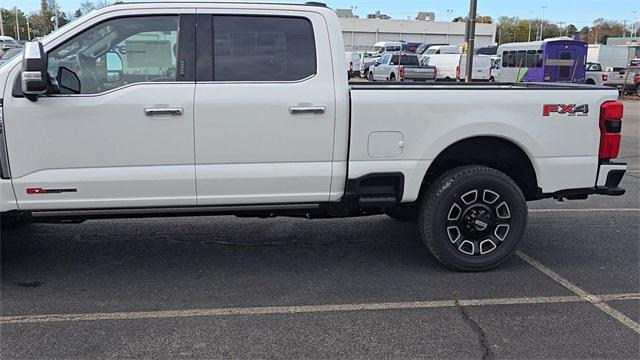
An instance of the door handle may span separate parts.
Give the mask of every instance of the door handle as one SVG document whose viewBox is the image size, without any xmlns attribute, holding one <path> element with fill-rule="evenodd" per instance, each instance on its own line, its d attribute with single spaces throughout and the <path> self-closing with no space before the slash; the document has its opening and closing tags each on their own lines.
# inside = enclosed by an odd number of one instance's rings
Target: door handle
<svg viewBox="0 0 640 360">
<path fill-rule="evenodd" d="M 293 106 L 289 108 L 289 112 L 294 115 L 299 114 L 321 114 L 325 113 L 327 107 L 323 106 Z"/>
<path fill-rule="evenodd" d="M 181 108 L 145 108 L 144 111 L 145 111 L 145 115 L 149 116 L 162 115 L 182 115 L 183 113 L 183 109 Z"/>
</svg>

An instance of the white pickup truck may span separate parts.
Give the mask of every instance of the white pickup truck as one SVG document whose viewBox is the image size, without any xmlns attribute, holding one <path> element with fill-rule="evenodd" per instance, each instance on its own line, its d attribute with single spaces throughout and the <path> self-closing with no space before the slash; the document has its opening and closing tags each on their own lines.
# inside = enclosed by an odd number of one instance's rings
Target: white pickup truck
<svg viewBox="0 0 640 360">
<path fill-rule="evenodd" d="M 25 52 L 0 67 L 1 160 L 0 207 L 4 222 L 79 222 L 87 219 L 192 215 L 285 216 L 325 218 L 386 214 L 398 219 L 417 222 L 420 238 L 442 264 L 458 270 L 485 270 L 499 265 L 513 253 L 525 230 L 528 201 L 546 198 L 583 199 L 592 194 L 623 195 L 619 185 L 627 165 L 612 161 L 618 156 L 623 108 L 613 88 L 561 84 L 348 84 L 342 35 L 336 13 L 320 4 L 178 3 L 120 3 L 94 12 L 25 47 Z"/>
</svg>

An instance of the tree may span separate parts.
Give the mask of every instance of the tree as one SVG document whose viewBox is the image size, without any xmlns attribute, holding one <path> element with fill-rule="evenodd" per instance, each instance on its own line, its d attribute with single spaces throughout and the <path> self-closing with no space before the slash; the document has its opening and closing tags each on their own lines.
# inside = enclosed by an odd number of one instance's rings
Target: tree
<svg viewBox="0 0 640 360">
<path fill-rule="evenodd" d="M 565 30 L 565 35 L 572 37 L 574 37 L 578 34 L 578 30 L 576 26 L 573 24 L 568 24 Z"/>
<path fill-rule="evenodd" d="M 16 39 L 26 40 L 28 39 L 27 30 L 27 20 L 26 16 L 24 12 L 18 9 L 0 9 L 0 11 L 3 21 L 3 28 L 5 36 L 10 36 Z M 16 32 L 16 13 L 17 11 L 18 23 L 19 27 Z"/>
</svg>

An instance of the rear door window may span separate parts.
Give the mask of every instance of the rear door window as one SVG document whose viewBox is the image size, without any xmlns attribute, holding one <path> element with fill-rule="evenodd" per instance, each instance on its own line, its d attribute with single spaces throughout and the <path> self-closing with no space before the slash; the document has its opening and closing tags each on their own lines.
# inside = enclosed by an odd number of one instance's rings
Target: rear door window
<svg viewBox="0 0 640 360">
<path fill-rule="evenodd" d="M 314 34 L 311 22 L 307 19 L 294 17 L 250 16 L 237 16 L 215 15 L 213 19 L 213 60 L 214 81 L 297 81 L 307 78 L 316 74 L 316 54 Z"/>
</svg>

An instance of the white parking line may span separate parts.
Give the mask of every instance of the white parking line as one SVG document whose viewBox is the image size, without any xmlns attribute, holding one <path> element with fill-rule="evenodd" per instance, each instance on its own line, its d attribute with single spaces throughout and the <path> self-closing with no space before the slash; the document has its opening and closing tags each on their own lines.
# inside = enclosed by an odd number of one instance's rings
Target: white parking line
<svg viewBox="0 0 640 360">
<path fill-rule="evenodd" d="M 198 309 L 158 311 L 122 312 L 106 313 L 60 314 L 12 316 L 0 316 L 0 325 L 13 324 L 63 322 L 79 321 L 124 320 L 157 319 L 195 317 L 215 317 L 222 316 L 290 314 L 333 312 L 342 312 L 409 309 L 434 308 L 442 308 L 460 306 L 482 306 L 505 305 L 570 303 L 592 301 L 581 296 L 553 296 L 549 297 L 530 297 L 457 300 L 402 302 L 346 304 L 291 306 L 253 307 Z M 625 294 L 612 294 L 593 297 L 599 301 L 636 299 L 640 300 L 640 293 L 629 293 Z"/>
<path fill-rule="evenodd" d="M 584 300 L 589 302 L 610 316 L 639 334 L 640 334 L 640 325 L 632 319 L 620 312 L 612 308 L 602 301 L 606 301 L 599 297 L 588 293 L 584 290 L 573 284 L 569 281 L 531 257 L 517 250 L 516 255 L 561 285 L 574 293 Z"/>
<path fill-rule="evenodd" d="M 583 209 L 577 208 L 571 209 L 529 209 L 528 211 L 531 213 L 537 213 L 558 212 L 640 212 L 640 208 L 581 208 Z"/>
</svg>

